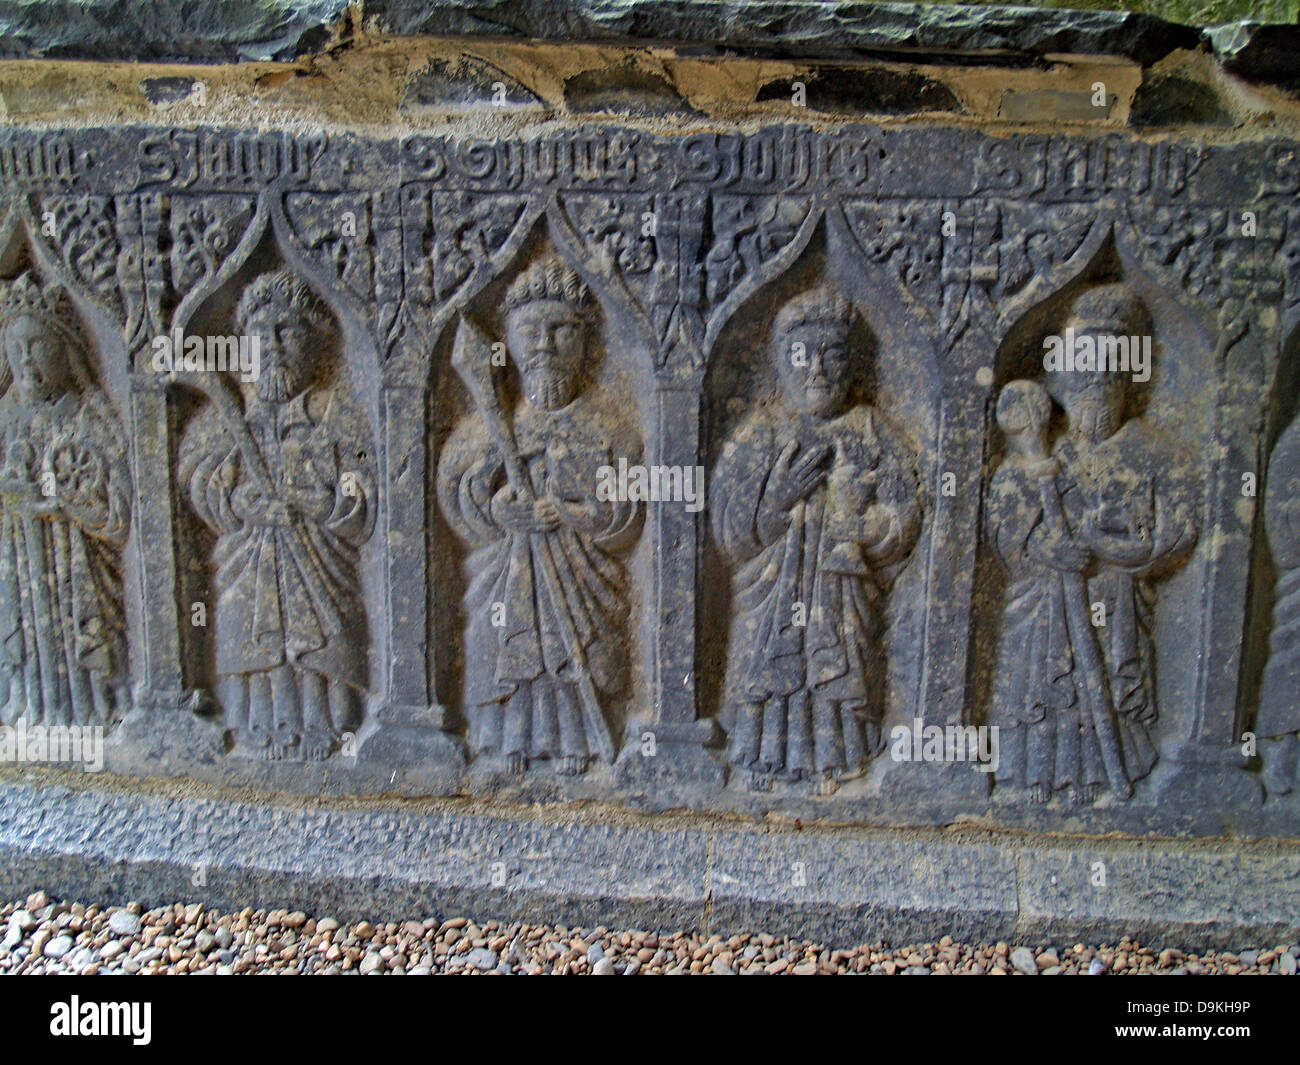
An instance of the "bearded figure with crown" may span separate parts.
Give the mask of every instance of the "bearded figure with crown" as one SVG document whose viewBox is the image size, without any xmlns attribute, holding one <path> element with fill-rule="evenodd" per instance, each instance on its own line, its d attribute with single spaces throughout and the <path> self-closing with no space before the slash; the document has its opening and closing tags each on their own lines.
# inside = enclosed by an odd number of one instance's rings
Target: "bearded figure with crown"
<svg viewBox="0 0 1300 1065">
<path fill-rule="evenodd" d="M 816 288 L 793 298 L 779 310 L 772 325 L 769 350 L 781 387 L 773 403 L 759 405 L 725 444 L 712 479 L 710 502 L 715 539 L 735 563 L 726 709 L 731 764 L 748 773 L 752 790 L 771 790 L 774 778 L 809 782 L 819 795 L 835 792 L 839 781 L 860 775 L 880 746 L 887 672 L 882 644 L 884 603 L 892 580 L 910 553 L 919 532 L 920 514 L 913 451 L 870 405 L 853 399 L 852 306 L 831 289 Z"/>
<path fill-rule="evenodd" d="M 87 347 L 61 289 L 42 285 L 30 271 L 0 288 L 0 336 L 4 357 L 0 370 L 0 645 L 0 723 L 111 725 L 127 712 L 129 701 L 120 555 L 128 533 L 130 485 L 126 453 L 112 406 L 94 381 L 87 357 Z"/>
<path fill-rule="evenodd" d="M 503 759 L 509 772 L 521 772 L 534 760 L 552 760 L 559 775 L 578 776 L 607 745 L 609 701 L 626 686 L 629 666 L 628 579 L 620 557 L 632 548 L 640 532 L 642 511 L 635 501 L 604 498 L 597 492 L 600 468 L 641 462 L 641 440 L 603 389 L 589 382 L 592 299 L 581 277 L 555 257 L 545 256 L 520 273 L 505 296 L 505 345 L 520 378 L 520 396 L 503 404 L 511 427 L 510 457 L 488 430 L 482 410 L 462 420 L 450 437 L 439 462 L 438 493 L 451 529 L 475 548 L 467 563 L 472 577 L 466 596 L 466 701 L 471 751 Z M 506 472 L 508 461 L 518 471 L 515 484 Z"/>
</svg>

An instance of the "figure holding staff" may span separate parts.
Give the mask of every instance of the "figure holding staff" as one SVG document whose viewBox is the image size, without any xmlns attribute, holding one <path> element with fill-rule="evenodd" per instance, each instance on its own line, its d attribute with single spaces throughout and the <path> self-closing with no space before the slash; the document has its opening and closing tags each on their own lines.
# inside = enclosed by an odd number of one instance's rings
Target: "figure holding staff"
<svg viewBox="0 0 1300 1065">
<path fill-rule="evenodd" d="M 502 758 L 510 772 L 522 772 L 534 760 L 551 759 L 562 776 L 583 773 L 594 756 L 611 763 L 616 751 L 607 715 L 611 697 L 625 687 L 629 663 L 627 578 L 619 556 L 631 548 L 640 532 L 641 508 L 631 501 L 598 498 L 598 471 L 624 457 L 631 465 L 640 462 L 641 444 L 599 389 L 582 387 L 591 309 L 589 291 L 574 270 L 547 256 L 524 271 L 506 292 L 506 348 L 520 375 L 523 394 L 513 406 L 502 400 L 492 374 L 493 346 L 467 318 L 460 322 L 453 360 L 478 409 L 453 432 L 439 464 L 439 496 L 452 529 L 476 548 L 469 561 L 466 703 L 472 751 Z"/>
</svg>

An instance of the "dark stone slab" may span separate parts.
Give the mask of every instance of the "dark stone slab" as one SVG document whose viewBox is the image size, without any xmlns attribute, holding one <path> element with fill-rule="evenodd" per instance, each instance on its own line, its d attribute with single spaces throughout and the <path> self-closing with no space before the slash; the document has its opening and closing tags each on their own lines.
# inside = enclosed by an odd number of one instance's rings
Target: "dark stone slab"
<svg viewBox="0 0 1300 1065">
<path fill-rule="evenodd" d="M 189 97 L 197 83 L 195 79 L 183 76 L 166 76 L 144 79 L 140 84 L 141 91 L 150 102 L 156 105 L 163 106 L 179 102 Z"/>
<path fill-rule="evenodd" d="M 428 109 L 447 111 L 471 109 L 500 108 L 505 110 L 542 109 L 545 105 L 534 93 L 492 64 L 469 55 L 455 61 L 433 60 L 419 70 L 409 75 L 403 90 L 401 107 L 406 110 Z"/>
<path fill-rule="evenodd" d="M 817 4 L 786 0 L 722 0 L 493 0 L 459 0 L 432 4 L 415 0 L 372 0 L 365 7 L 367 25 L 392 35 L 429 34 L 495 35 L 553 40 L 646 40 L 676 42 L 770 55 L 835 57 L 869 54 L 907 54 L 940 58 L 982 53 L 1034 56 L 1057 52 L 1122 55 L 1143 63 L 1153 62 L 1177 48 L 1195 48 L 1199 31 L 1146 15 L 1122 12 L 983 6 L 929 5 L 856 2 Z"/>
<path fill-rule="evenodd" d="M 72 0 L 5 0 L 0 3 L 0 58 L 34 58 L 202 63 L 292 59 L 321 50 L 332 39 L 347 8 L 345 0 L 233 0 L 220 4 L 189 6 L 158 0 L 96 0 L 86 4 Z"/>
<path fill-rule="evenodd" d="M 625 65 L 585 71 L 566 79 L 563 90 L 566 107 L 572 112 L 580 114 L 604 114 L 639 117 L 674 116 L 684 118 L 701 114 L 685 100 L 667 78 L 655 73 L 644 71 Z"/>
<path fill-rule="evenodd" d="M 1242 21 L 1206 29 L 1205 36 L 1226 70 L 1249 79 L 1275 83 L 1294 90 L 1300 89 L 1300 25 L 1264 24 L 1251 21 Z"/>
<path fill-rule="evenodd" d="M 200 901 L 214 908 L 284 907 L 351 920 L 482 914 L 508 919 L 727 933 L 754 928 L 846 946 L 883 939 L 894 945 L 934 940 L 947 933 L 964 942 L 1105 941 L 1130 935 L 1151 946 L 1235 948 L 1297 937 L 1297 856 L 1292 847 L 1226 852 L 1217 844 L 1180 846 L 1158 841 L 1075 843 L 978 833 L 887 833 L 848 829 L 712 826 L 700 823 L 603 822 L 598 811 L 473 812 L 461 806 L 299 806 L 123 790 L 116 781 L 100 777 L 93 787 L 7 780 L 0 784 L 0 892 L 14 898 L 36 889 L 106 905 Z"/>
<path fill-rule="evenodd" d="M 1206 85 L 1175 76 L 1148 75 L 1141 83 L 1130 106 L 1129 124 L 1138 128 L 1153 127 L 1199 125 L 1210 126 L 1231 126 L 1234 120 L 1213 89 Z"/>
<path fill-rule="evenodd" d="M 1116 55 L 1150 64 L 1177 48 L 1196 48 L 1200 31 L 1139 13 L 970 5 L 922 5 L 861 2 L 818 4 L 786 0 L 487 0 L 368 0 L 362 11 L 367 26 L 383 34 L 512 37 L 562 41 L 667 41 L 684 48 L 827 58 L 900 56 L 944 62 L 990 56 L 1001 62 L 1016 62 L 1053 53 Z M 87 3 L 5 0 L 0 6 L 0 56 L 186 62 L 291 59 L 320 50 L 341 31 L 347 6 L 342 0 L 249 0 L 190 10 L 162 0 L 97 0 Z M 1237 60 L 1256 70 L 1285 62 L 1285 49 L 1266 42 L 1273 38 L 1251 31 L 1252 45 L 1223 45 L 1262 56 Z"/>
<path fill-rule="evenodd" d="M 763 85 L 755 98 L 759 101 L 791 101 L 797 92 L 795 82 L 804 87 L 798 96 L 808 108 L 822 113 L 862 115 L 883 114 L 911 114 L 934 111 L 960 113 L 964 110 L 952 91 L 944 84 L 917 72 L 882 69 L 814 69 Z"/>
</svg>

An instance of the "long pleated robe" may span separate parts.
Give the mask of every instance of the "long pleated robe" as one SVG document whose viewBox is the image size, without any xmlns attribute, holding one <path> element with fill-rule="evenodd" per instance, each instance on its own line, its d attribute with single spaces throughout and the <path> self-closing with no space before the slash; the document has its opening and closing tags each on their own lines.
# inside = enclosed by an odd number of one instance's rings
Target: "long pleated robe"
<svg viewBox="0 0 1300 1065">
<path fill-rule="evenodd" d="M 716 540 L 736 565 L 733 575 L 733 608 L 726 689 L 730 761 L 751 771 L 795 776 L 828 771 L 856 771 L 879 749 L 887 666 L 881 644 L 884 602 L 892 567 L 909 553 L 920 525 L 916 486 L 907 449 L 893 435 L 878 431 L 876 415 L 863 405 L 827 420 L 799 416 L 784 410 L 751 415 L 724 448 L 711 481 L 710 503 Z M 779 532 L 759 522 L 760 505 L 780 452 L 794 439 L 800 444 L 793 461 L 823 445 L 832 448 L 826 481 L 792 507 Z M 878 543 L 868 543 L 863 518 L 869 506 L 883 507 L 889 518 L 889 533 Z"/>
<path fill-rule="evenodd" d="M 260 491 L 233 434 L 209 405 L 198 412 L 181 445 L 181 477 L 197 516 L 218 535 L 212 557 L 216 598 L 214 617 L 215 665 L 230 726 L 263 741 L 288 742 L 303 729 L 301 695 L 279 692 L 270 706 L 265 693 L 249 695 L 250 680 L 282 666 L 324 679 L 333 732 L 356 724 L 357 701 L 367 688 L 368 630 L 359 574 L 359 549 L 372 533 L 375 519 L 372 445 L 362 417 L 336 393 L 311 389 L 282 404 L 251 400 L 246 411 L 246 424 L 273 482 L 273 495 L 281 497 L 289 485 L 318 499 L 315 508 L 287 526 L 256 525 L 242 507 L 243 492 Z"/>
<path fill-rule="evenodd" d="M 28 408 L 11 389 L 0 401 L 4 480 L 27 484 L 32 491 L 76 501 L 76 505 L 63 505 L 53 514 L 34 516 L 13 496 L 0 497 L 0 716 L 10 723 L 25 715 L 30 724 L 112 724 L 127 710 L 127 670 L 120 552 L 128 533 L 130 489 L 125 451 L 110 405 L 99 391 L 68 392 L 48 407 Z"/>
<path fill-rule="evenodd" d="M 1039 481 L 1014 460 L 1005 461 L 992 480 L 987 511 L 988 534 L 1009 575 L 1004 601 L 991 723 L 1000 727 L 1000 765 L 996 777 L 1026 787 L 1040 786 L 1048 791 L 1109 783 L 1095 725 L 1099 710 L 1111 721 L 1128 781 L 1148 775 L 1158 756 L 1148 732 L 1157 715 L 1152 632 L 1156 577 L 1182 560 L 1195 544 L 1192 479 L 1164 442 L 1148 433 L 1140 422 L 1128 422 L 1108 440 L 1087 446 L 1065 439 L 1054 450 L 1061 467 L 1055 482 L 1069 528 L 1078 535 L 1086 511 L 1101 515 L 1117 529 L 1145 528 L 1157 541 L 1149 562 L 1130 568 L 1095 561 L 1082 577 L 1090 624 L 1080 633 L 1067 621 L 1066 582 L 1080 579 L 1056 570 L 1033 549 L 1050 531 Z M 1101 678 L 1086 677 L 1077 640 L 1094 640 L 1103 668 Z M 1092 624 L 1093 604 L 1104 605 L 1104 625 Z"/>
<path fill-rule="evenodd" d="M 541 758 L 597 754 L 575 682 L 578 660 L 569 633 L 570 625 L 606 718 L 609 698 L 625 688 L 629 674 L 628 579 L 621 557 L 637 540 L 644 510 L 638 501 L 598 498 L 599 470 L 626 458 L 630 466 L 641 462 L 641 443 L 621 426 L 621 419 L 595 396 L 583 395 L 561 410 L 547 412 L 521 400 L 512 416 L 514 436 L 535 498 L 557 497 L 590 506 L 590 519 L 579 522 L 566 515 L 560 527 L 548 533 L 522 533 L 500 526 L 491 514 L 491 497 L 506 484 L 504 460 L 476 413 L 463 421 L 446 445 L 439 467 L 439 494 L 448 522 L 474 549 L 466 562 L 472 578 L 463 603 L 466 614 L 466 699 L 473 752 Z"/>
</svg>

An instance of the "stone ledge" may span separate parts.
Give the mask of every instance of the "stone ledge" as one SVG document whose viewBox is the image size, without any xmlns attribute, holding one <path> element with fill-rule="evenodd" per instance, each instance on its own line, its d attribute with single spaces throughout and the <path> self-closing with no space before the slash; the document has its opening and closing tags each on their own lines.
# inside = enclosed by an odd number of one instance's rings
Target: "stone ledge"
<svg viewBox="0 0 1300 1065">
<path fill-rule="evenodd" d="M 798 0 L 559 0 L 452 0 L 433 4 L 416 0 L 367 0 L 362 11 L 367 28 L 393 35 L 499 35 L 576 40 L 658 40 L 787 55 L 843 56 L 867 53 L 924 52 L 1002 53 L 1025 56 L 1061 53 L 1122 55 L 1143 63 L 1153 62 L 1177 48 L 1196 48 L 1199 31 L 1147 15 L 1128 12 L 867 2 L 809 3 Z"/>
<path fill-rule="evenodd" d="M 89 0 L 0 0 L 0 58 L 43 58 L 69 60 L 157 61 L 199 63 L 292 59 L 321 50 L 334 35 L 336 26 L 348 7 L 347 0 L 232 0 L 208 8 L 176 5 L 169 0 Z"/>
<path fill-rule="evenodd" d="M 1060 54 L 1116 56 L 1148 65 L 1179 49 L 1210 48 L 1236 73 L 1269 79 L 1295 76 L 1294 26 L 1245 21 L 1203 30 L 1142 13 L 1015 6 L 848 2 L 815 4 L 800 0 L 365 0 L 236 0 L 208 10 L 180 9 L 166 0 L 0 0 L 0 59 L 35 58 L 196 63 L 291 60 L 319 52 L 351 33 L 349 10 L 356 12 L 365 32 L 396 36 L 434 35 L 509 38 L 574 42 L 662 41 L 684 50 L 756 52 L 771 56 L 841 58 L 877 55 L 989 57 L 1001 62 Z"/>
<path fill-rule="evenodd" d="M 167 794 L 100 777 L 92 788 L 70 787 L 33 773 L 26 782 L 0 782 L 0 893 L 13 898 L 37 888 L 101 903 L 195 901 L 222 908 L 281 906 L 334 914 L 342 919 L 420 913 L 443 918 L 472 910 L 506 918 L 728 932 L 760 924 L 767 930 L 844 945 L 884 938 L 893 944 L 950 935 L 965 940 L 1118 939 L 1125 934 L 1187 948 L 1226 947 L 1253 938 L 1272 940 L 1300 935 L 1300 847 L 1089 839 L 968 832 L 896 832 L 714 823 L 691 819 L 618 817 L 613 823 L 597 821 L 598 811 L 550 807 L 527 812 L 462 803 L 420 804 L 385 809 L 363 804 L 302 805 L 253 802 L 189 788 Z M 1104 863 L 1106 886 L 1097 888 L 1098 862 Z"/>
</svg>

